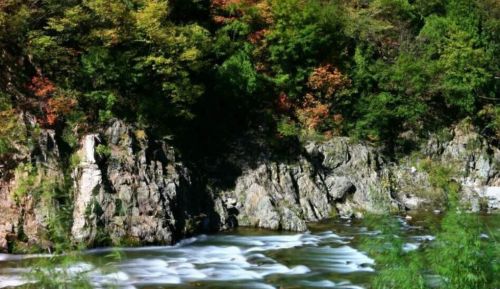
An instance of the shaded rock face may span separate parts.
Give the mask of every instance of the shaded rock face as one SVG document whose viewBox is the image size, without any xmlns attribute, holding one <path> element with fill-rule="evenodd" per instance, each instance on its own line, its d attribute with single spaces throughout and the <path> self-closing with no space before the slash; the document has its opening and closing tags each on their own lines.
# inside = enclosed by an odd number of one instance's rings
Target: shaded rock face
<svg viewBox="0 0 500 289">
<path fill-rule="evenodd" d="M 1 213 L 0 224 L 0 252 L 6 252 L 9 248 L 9 239 L 14 238 L 18 229 L 16 227 L 19 222 L 19 213 L 20 211 L 16 203 L 11 196 L 10 189 L 13 185 L 13 181 L 7 181 L 3 180 L 0 184 L 0 209 Z"/>
<path fill-rule="evenodd" d="M 238 164 L 243 170 L 243 174 L 237 179 L 235 188 L 221 193 L 221 198 L 228 209 L 223 215 L 237 220 L 238 225 L 275 229 L 281 229 L 298 231 L 306 230 L 306 222 L 322 220 L 339 214 L 347 217 L 364 212 L 386 212 L 397 208 L 396 202 L 392 199 L 389 184 L 389 173 L 383 166 L 383 161 L 376 149 L 360 144 L 350 144 L 348 138 L 334 138 L 328 142 L 320 144 L 310 143 L 306 145 L 304 153 L 293 163 L 263 161 L 257 164 L 243 163 Z"/>
</svg>

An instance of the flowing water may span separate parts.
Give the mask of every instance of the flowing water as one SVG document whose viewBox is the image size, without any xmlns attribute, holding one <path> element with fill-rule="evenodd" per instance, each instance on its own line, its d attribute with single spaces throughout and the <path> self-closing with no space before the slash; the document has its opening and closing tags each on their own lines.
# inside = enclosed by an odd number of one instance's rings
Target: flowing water
<svg viewBox="0 0 500 289">
<path fill-rule="evenodd" d="M 328 288 L 341 288 L 346 289 L 367 288 L 371 279 L 376 273 L 374 260 L 358 248 L 361 236 L 376 236 L 377 232 L 367 230 L 362 221 L 342 220 L 331 220 L 310 225 L 310 233 L 278 233 L 273 231 L 241 229 L 230 233 L 195 237 L 183 241 L 174 246 L 131 248 L 125 249 L 97 249 L 86 251 L 80 261 L 69 268 L 74 273 L 84 272 L 96 288 L 178 288 L 182 289 L 201 288 L 283 289 Z M 44 256 L 28 256 L 0 255 L 0 288 L 22 284 L 31 260 Z M 429 233 L 428 226 L 440 218 L 432 216 L 424 218 L 416 217 L 411 223 L 399 217 L 405 243 L 405 250 L 413 250 L 426 243 L 431 242 L 435 238 Z M 491 227 L 498 232 L 500 225 L 497 217 Z"/>
</svg>

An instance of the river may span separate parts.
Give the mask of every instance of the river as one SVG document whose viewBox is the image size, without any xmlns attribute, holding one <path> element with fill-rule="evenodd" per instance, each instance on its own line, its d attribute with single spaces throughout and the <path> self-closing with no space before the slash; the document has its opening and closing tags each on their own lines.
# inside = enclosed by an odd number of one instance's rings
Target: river
<svg viewBox="0 0 500 289">
<path fill-rule="evenodd" d="M 371 279 L 376 273 L 376 265 L 374 260 L 360 249 L 360 239 L 364 237 L 377 236 L 377 231 L 369 231 L 362 220 L 348 220 L 337 219 L 309 225 L 309 233 L 280 233 L 272 231 L 249 229 L 239 229 L 233 232 L 210 235 L 202 235 L 184 240 L 173 246 L 129 248 L 102 248 L 85 251 L 81 259 L 70 267 L 70 274 L 84 272 L 85 276 L 90 279 L 95 288 L 170 288 L 189 289 L 193 288 L 256 289 L 277 289 L 336 288 L 349 289 L 368 288 Z M 402 228 L 401 234 L 405 241 L 404 250 L 414 250 L 434 240 L 429 227 L 439 221 L 439 215 L 427 214 L 426 216 L 418 215 L 411 218 L 396 217 Z M 0 289 L 23 284 L 32 261 L 45 256 L 23 256 L 2 254 L 0 258 Z M 483 217 L 489 228 L 495 232 L 500 232 L 500 224 L 498 216 Z"/>
</svg>

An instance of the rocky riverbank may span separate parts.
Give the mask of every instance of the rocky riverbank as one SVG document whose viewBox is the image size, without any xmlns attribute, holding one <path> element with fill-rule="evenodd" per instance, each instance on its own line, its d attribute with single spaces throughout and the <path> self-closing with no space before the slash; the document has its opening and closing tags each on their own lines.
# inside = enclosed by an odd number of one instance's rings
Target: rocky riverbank
<svg viewBox="0 0 500 289">
<path fill-rule="evenodd" d="M 439 209 L 447 195 L 438 187 L 439 178 L 452 179 L 460 188 L 462 200 L 473 210 L 493 212 L 500 209 L 500 150 L 490 145 L 470 126 L 460 125 L 443 135 L 431 136 L 418 152 L 394 162 L 388 161 L 378 148 L 343 137 L 335 137 L 325 142 L 307 142 L 296 156 L 279 160 L 269 158 L 269 152 L 262 150 L 256 155 L 235 154 L 227 158 L 227 162 L 240 170 L 231 187 L 222 189 L 210 186 L 184 164 L 182 159 L 166 141 L 150 139 L 145 132 L 121 121 L 114 121 L 109 127 L 81 138 L 79 150 L 70 157 L 68 163 L 62 162 L 57 133 L 51 130 L 41 130 L 33 147 L 17 158 L 18 166 L 16 170 L 4 168 L 0 193 L 0 251 L 22 251 L 30 248 L 43 249 L 51 246 L 54 218 L 60 220 L 75 242 L 91 246 L 116 243 L 128 245 L 173 243 L 183 236 L 197 233 L 224 230 L 237 226 L 245 226 L 296 231 L 307 230 L 306 223 L 336 216 L 349 217 L 361 217 L 366 213 L 400 212 L 416 209 Z M 71 210 L 60 216 L 61 201 L 71 205 Z"/>
</svg>

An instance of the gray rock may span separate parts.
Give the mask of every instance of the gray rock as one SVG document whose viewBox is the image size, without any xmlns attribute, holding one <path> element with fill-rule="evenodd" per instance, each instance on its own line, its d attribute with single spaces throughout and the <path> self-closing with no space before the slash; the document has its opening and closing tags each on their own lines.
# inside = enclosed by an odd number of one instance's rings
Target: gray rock
<svg viewBox="0 0 500 289">
<path fill-rule="evenodd" d="M 420 169 L 408 158 L 396 163 L 387 162 L 377 148 L 361 143 L 353 143 L 346 137 L 337 137 L 325 142 L 308 142 L 297 157 L 278 161 L 271 158 L 271 152 L 263 149 L 253 155 L 236 150 L 227 160 L 241 171 L 231 188 L 220 189 L 204 185 L 202 176 L 193 177 L 191 173 L 178 159 L 173 148 L 164 141 L 149 139 L 145 133 L 121 121 L 114 121 L 106 130 L 83 136 L 78 154 L 79 161 L 72 174 L 74 207 L 71 233 L 75 242 L 92 245 L 110 242 L 130 241 L 134 244 L 169 244 L 186 235 L 202 231 L 225 230 L 240 226 L 297 231 L 307 230 L 307 222 L 319 221 L 338 215 L 342 217 L 361 217 L 366 213 L 385 213 L 408 209 L 416 209 L 437 206 L 433 199 L 438 192 L 432 187 L 430 174 Z M 457 169 L 452 178 L 462 186 L 461 198 L 475 211 L 484 210 L 491 212 L 500 210 L 500 175 L 498 167 L 500 163 L 500 150 L 493 147 L 471 128 L 457 127 L 445 139 L 432 136 L 421 149 L 422 157 L 442 165 L 450 165 Z M 53 200 L 39 199 L 28 193 L 19 200 L 13 199 L 13 192 L 25 176 L 23 172 L 12 174 L 3 172 L 0 178 L 0 251 L 6 251 L 10 241 L 20 239 L 21 230 L 28 244 L 41 244 L 46 247 L 51 246 L 43 241 Z M 37 183 L 46 178 L 61 183 L 64 178 L 55 132 L 51 130 L 42 130 L 38 140 L 31 149 L 21 148 L 17 160 L 37 167 Z"/>
<path fill-rule="evenodd" d="M 500 186 L 497 186 L 493 187 L 486 187 L 481 191 L 480 196 L 486 199 L 487 204 L 488 208 L 486 208 L 490 211 L 496 211 L 500 210 Z"/>
<path fill-rule="evenodd" d="M 257 166 L 253 166 L 248 163 L 237 163 L 238 166 L 243 168 L 243 174 L 237 179 L 234 189 L 222 193 L 228 199 L 234 198 L 240 201 L 241 205 L 236 215 L 239 225 L 260 227 L 272 229 L 280 229 L 302 231 L 307 229 L 306 222 L 317 221 L 329 218 L 339 213 L 345 216 L 352 216 L 356 212 L 364 211 L 375 212 L 386 212 L 397 206 L 390 196 L 390 189 L 387 182 L 388 172 L 379 166 L 382 162 L 378 152 L 373 148 L 359 144 L 350 144 L 348 138 L 336 138 L 324 143 L 308 143 L 305 147 L 305 152 L 296 162 L 282 163 L 263 160 Z"/>
<path fill-rule="evenodd" d="M 500 186 L 500 173 L 499 169 L 500 159 L 500 151 L 497 147 L 491 146 L 471 125 L 461 124 L 448 131 L 446 140 L 433 134 L 421 149 L 422 156 L 419 161 L 426 160 L 436 165 L 450 169 L 452 173 L 451 178 L 461 186 L 460 196 L 463 203 L 469 205 L 472 211 L 479 211 L 485 206 L 481 203 L 496 202 L 484 196 L 484 192 L 489 187 Z M 406 207 L 412 209 L 433 206 L 437 206 L 435 198 L 442 198 L 441 203 L 445 202 L 445 196 L 439 196 L 442 192 L 433 187 L 430 181 L 432 177 L 425 171 L 408 168 L 413 161 L 409 159 L 403 159 L 400 163 L 392 166 L 394 196 Z M 488 211 L 494 211 L 496 206 L 487 204 Z"/>
<path fill-rule="evenodd" d="M 176 163 L 171 163 L 167 159 L 175 159 L 171 151 L 167 149 L 166 143 L 157 143 L 154 148 L 149 147 L 148 139 L 138 139 L 130 126 L 120 121 L 115 121 L 104 134 L 102 145 L 108 146 L 110 151 L 109 156 L 97 156 L 96 148 L 99 143 L 97 135 L 88 135 L 83 138 L 81 152 L 81 161 L 75 170 L 74 176 L 75 182 L 75 199 L 74 222 L 72 233 L 76 241 L 91 244 L 100 241 L 99 238 L 107 237 L 116 242 L 124 239 L 134 241 L 138 243 L 158 243 L 167 244 L 173 242 L 176 229 L 176 222 L 174 214 L 178 194 L 180 193 L 180 184 L 183 172 L 179 172 Z M 103 159 L 99 165 L 99 158 Z"/>
<path fill-rule="evenodd" d="M 102 176 L 101 171 L 97 164 L 95 156 L 95 150 L 98 137 L 96 134 L 85 135 L 82 141 L 81 149 L 79 153 L 80 162 L 73 174 L 75 191 L 74 199 L 73 224 L 71 231 L 74 239 L 78 242 L 82 242 L 96 237 L 97 217 L 94 212 L 98 203 L 97 194 L 101 193 L 102 181 Z"/>
<path fill-rule="evenodd" d="M 50 190 L 52 185 L 64 183 L 64 177 L 60 164 L 60 154 L 55 138 L 55 130 L 41 129 L 33 145 L 29 147 L 19 147 L 15 158 L 17 162 L 18 169 L 0 177 L 0 252 L 8 249 L 9 242 L 19 242 L 18 249 L 24 249 L 28 250 L 35 245 L 39 248 L 47 248 L 51 246 L 50 242 L 44 238 L 48 231 L 48 221 L 54 205 L 53 200 L 47 198 L 44 190 Z M 25 183 L 29 177 L 30 184 Z"/>
</svg>

